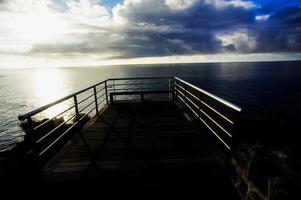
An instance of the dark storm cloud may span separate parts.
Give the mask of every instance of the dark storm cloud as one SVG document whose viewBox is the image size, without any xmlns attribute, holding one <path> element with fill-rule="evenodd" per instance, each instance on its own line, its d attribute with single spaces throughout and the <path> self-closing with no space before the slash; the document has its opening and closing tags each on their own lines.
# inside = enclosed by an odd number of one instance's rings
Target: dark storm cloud
<svg viewBox="0 0 301 200">
<path fill-rule="evenodd" d="M 267 1 L 263 3 L 257 0 L 253 5 L 251 1 L 241 1 L 237 0 L 229 1 L 220 0 L 210 1 L 202 0 L 193 2 L 190 7 L 177 9 L 167 6 L 166 1 L 160 0 L 146 0 L 138 2 L 129 0 L 113 10 L 113 18 L 116 16 L 127 21 L 127 25 L 113 28 L 109 27 L 104 28 L 92 27 L 88 27 L 91 32 L 77 35 L 78 41 L 70 44 L 58 43 L 36 44 L 31 48 L 30 54 L 48 53 L 69 54 L 67 53 L 96 54 L 107 54 L 112 53 L 111 58 L 124 58 L 152 56 L 186 55 L 201 54 L 208 54 L 224 52 L 252 53 L 265 52 L 300 52 L 301 48 L 301 6 L 290 6 L 297 4 L 295 1 L 287 1 L 281 5 L 271 1 Z M 261 14 L 271 15 L 266 19 L 262 20 L 256 20 L 256 16 Z"/>
<path fill-rule="evenodd" d="M 195 3 L 192 7 L 182 10 L 174 10 L 169 8 L 160 1 L 157 1 L 156 10 L 152 11 L 140 9 L 143 5 L 146 8 L 154 6 L 149 0 L 146 2 L 152 5 L 134 4 L 124 8 L 119 12 L 124 18 L 129 19 L 131 23 L 135 28 L 130 28 L 124 31 L 127 36 L 123 42 L 127 45 L 123 46 L 119 46 L 121 52 L 123 57 L 144 56 L 177 55 L 203 53 L 216 53 L 225 50 L 236 50 L 233 45 L 222 46 L 221 41 L 218 40 L 215 35 L 217 32 L 230 29 L 246 27 L 254 23 L 254 11 L 240 7 L 228 6 L 224 8 L 217 8 L 212 4 L 206 4 L 202 1 Z M 126 46 L 130 45 L 131 49 Z"/>
<path fill-rule="evenodd" d="M 217 9 L 214 5 L 210 4 L 206 4 L 202 1 L 196 3 L 191 7 L 187 9 L 178 11 L 177 10 L 173 10 L 165 6 L 162 7 L 160 12 L 149 12 L 137 11 L 136 9 L 130 10 L 127 16 L 135 23 L 146 23 L 160 25 L 174 25 L 172 24 L 182 25 L 183 27 L 192 29 L 195 28 L 209 29 L 216 28 L 224 28 L 230 26 L 241 24 L 245 24 L 254 21 L 253 12 L 252 10 L 247 10 L 243 8 L 239 7 L 231 7 L 231 6 L 224 8 Z"/>
<path fill-rule="evenodd" d="M 124 41 L 124 45 L 116 46 L 119 52 L 123 52 L 122 57 L 135 57 L 152 56 L 173 55 L 196 54 L 196 53 L 203 52 L 210 53 L 217 52 L 217 50 L 220 46 L 220 42 L 215 39 L 211 33 L 200 30 L 186 30 L 181 33 L 178 32 L 174 33 L 155 33 L 131 31 L 128 32 L 128 37 Z M 141 34 L 145 36 L 141 39 Z"/>
<path fill-rule="evenodd" d="M 270 17 L 269 20 L 272 22 L 277 22 L 281 24 L 285 24 L 289 26 L 293 25 L 294 26 L 300 24 L 301 20 L 301 7 L 289 7 L 280 10 Z"/>
<path fill-rule="evenodd" d="M 257 26 L 257 30 L 259 45 L 257 48 L 257 52 L 301 52 L 301 7 L 289 7 L 280 10 L 274 14 L 269 17 L 267 21 L 263 24 Z"/>
<path fill-rule="evenodd" d="M 265 52 L 299 52 L 301 47 L 300 40 L 300 26 L 301 22 L 300 17 L 301 8 L 296 6 L 283 8 L 275 12 L 266 21 L 259 21 L 255 19 L 259 6 L 251 9 L 246 9 L 242 7 L 227 6 L 223 8 L 218 8 L 211 4 L 206 4 L 202 1 L 195 4 L 190 8 L 179 11 L 169 9 L 165 6 L 160 7 L 154 12 L 143 12 L 140 8 L 141 4 L 136 7 L 132 6 L 122 13 L 127 18 L 138 28 L 125 31 L 127 36 L 123 42 L 132 47 L 124 46 L 117 46 L 121 52 L 123 57 L 144 56 L 177 55 L 202 53 L 203 54 L 226 52 L 252 53 Z M 216 37 L 218 33 L 224 32 L 229 33 L 225 36 L 231 37 L 231 41 L 227 43 L 222 42 L 221 37 Z M 159 30 L 161 26 L 170 27 L 165 31 L 149 31 L 145 27 L 151 25 Z M 241 34 L 234 34 L 238 30 L 243 30 L 245 38 L 241 39 Z M 276 10 L 270 6 L 269 11 Z M 265 10 L 268 11 L 268 5 L 266 4 Z M 250 47 L 251 42 L 255 43 Z"/>
</svg>

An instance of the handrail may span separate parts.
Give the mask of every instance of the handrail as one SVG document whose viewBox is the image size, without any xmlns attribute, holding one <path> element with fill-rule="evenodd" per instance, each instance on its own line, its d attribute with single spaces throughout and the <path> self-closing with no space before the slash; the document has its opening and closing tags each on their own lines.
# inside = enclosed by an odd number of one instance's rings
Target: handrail
<svg viewBox="0 0 301 200">
<path fill-rule="evenodd" d="M 195 99 L 200 102 L 208 108 L 223 118 L 227 121 L 232 124 L 234 124 L 234 122 L 224 115 L 215 109 L 213 108 L 209 105 L 200 99 L 190 92 L 189 91 L 185 91 Z M 178 84 L 176 83 L 175 82 L 175 86 L 179 87 L 180 89 L 185 90 L 185 88 L 184 88 Z"/>
<path fill-rule="evenodd" d="M 71 106 L 58 114 L 53 117 L 52 117 L 44 122 L 35 127 L 34 130 L 36 130 L 48 123 L 52 120 L 56 118 L 61 115 L 62 115 L 66 112 L 74 108 L 74 105 Z"/>
<path fill-rule="evenodd" d="M 70 133 L 73 129 L 73 127 L 80 127 L 88 121 L 84 121 L 88 115 L 94 111 L 97 116 L 100 109 L 104 108 L 105 105 L 109 103 L 108 98 L 109 98 L 111 87 L 114 92 L 116 88 L 115 82 L 117 82 L 118 86 L 124 86 L 123 90 L 126 91 L 128 87 L 127 83 L 123 84 L 118 84 L 118 81 L 124 80 L 128 81 L 132 80 L 135 84 L 135 80 L 159 80 L 164 79 L 170 81 L 171 77 L 136 77 L 132 78 L 110 78 L 66 96 L 55 101 L 47 104 L 41 107 L 19 116 L 18 119 L 24 123 L 24 125 L 29 124 L 27 131 L 31 133 L 38 133 L 40 134 L 35 134 L 36 138 L 34 141 L 31 141 L 33 150 L 32 152 L 36 152 L 39 157 L 44 155 L 59 141 L 66 135 Z M 60 111 L 53 116 L 51 116 L 47 119 L 35 122 L 33 119 L 36 115 L 56 106 L 56 105 L 64 102 L 68 100 L 68 108 Z M 148 84 L 149 82 L 138 81 L 135 85 L 141 85 Z M 56 120 L 58 116 L 62 116 L 64 121 L 58 121 L 57 125 L 55 120 Z M 51 125 L 46 127 L 46 129 L 40 129 L 41 127 L 45 127 L 50 121 L 55 122 Z M 65 119 L 62 115 L 69 116 Z M 98 86 L 102 86 L 101 89 L 97 88 Z M 68 112 L 72 112 L 71 116 Z M 105 100 L 107 102 L 103 104 Z M 136 90 L 138 88 L 133 88 Z"/>
<path fill-rule="evenodd" d="M 188 98 L 188 101 L 193 105 L 201 112 L 209 119 L 215 124 L 222 130 L 230 137 L 232 137 L 232 135 L 220 125 L 213 119 L 204 111 L 197 105 L 194 103 L 193 102 L 193 101 Z M 185 97 L 185 95 L 180 91 L 178 91 L 179 93 Z"/>
<path fill-rule="evenodd" d="M 236 123 L 237 122 L 233 122 L 237 119 L 237 112 L 241 112 L 242 108 L 221 98 L 206 91 L 192 84 L 177 77 L 175 77 L 174 89 L 176 93 L 176 98 L 178 98 L 210 131 L 228 150 L 231 150 L 231 145 L 233 141 L 233 135 L 232 131 L 235 131 Z M 231 108 L 224 111 L 223 115 L 219 110 L 223 108 L 220 106 Z M 214 100 L 218 102 L 215 106 L 209 105 L 212 103 L 209 103 L 210 100 Z M 229 118 L 231 113 L 234 114 L 233 119 Z M 204 95 L 209 98 L 205 101 Z M 226 111 L 228 114 L 225 115 Z"/>
<path fill-rule="evenodd" d="M 211 128 L 212 127 L 208 125 L 202 118 L 198 117 L 207 128 L 216 136 L 219 140 L 220 141 L 226 146 L 226 148 L 230 150 L 231 148 L 216 132 Z M 198 114 L 187 104 L 183 98 L 179 97 L 182 101 L 194 114 L 198 116 Z"/>
<path fill-rule="evenodd" d="M 18 116 L 18 119 L 22 121 L 31 117 L 32 116 L 37 114 L 53 106 L 71 98 L 77 95 L 104 83 L 109 81 L 128 80 L 136 80 L 151 79 L 149 80 L 156 79 L 172 79 L 175 77 L 163 77 L 159 76 L 161 77 L 139 77 L 121 78 L 110 78 L 93 85 L 78 91 L 66 96 L 55 101 L 45 105 L 32 111 L 25 114 L 21 115 Z"/>
<path fill-rule="evenodd" d="M 22 115 L 19 115 L 18 118 L 20 120 L 24 120 L 30 118 L 30 117 L 39 113 L 53 106 L 71 98 L 79 94 L 84 92 L 105 82 L 107 81 L 103 81 L 98 83 L 83 89 L 66 96 L 55 101 L 45 105 L 32 111 Z"/>
<path fill-rule="evenodd" d="M 110 78 L 105 81 L 111 81 L 126 80 L 143 80 L 148 79 L 152 80 L 153 79 L 170 79 L 168 78 L 173 79 L 176 77 L 168 76 L 157 76 L 153 77 L 137 77 L 121 78 Z"/>
<path fill-rule="evenodd" d="M 32 117 L 52 107 L 67 100 L 73 100 L 73 105 L 68 104 L 68 108 L 43 122 L 35 126 L 30 130 L 35 131 L 51 121 L 56 119 L 56 117 L 64 114 L 68 114 L 71 109 L 75 109 L 75 112 L 61 123 L 54 126 L 33 143 L 37 145 L 50 142 L 52 143 L 38 150 L 40 156 L 46 152 L 59 140 L 71 131 L 77 124 L 80 126 L 82 125 L 81 121 L 92 112 L 95 111 L 97 116 L 100 110 L 107 104 L 114 101 L 109 101 L 109 96 L 111 100 L 114 95 L 127 95 L 140 94 L 143 101 L 144 99 L 143 94 L 162 94 L 169 90 L 168 100 L 172 101 L 177 99 L 182 101 L 205 125 L 229 150 L 231 146 L 222 137 L 225 135 L 232 138 L 230 131 L 222 125 L 210 114 L 204 108 L 206 107 L 214 113 L 224 119 L 232 126 L 234 126 L 234 121 L 220 112 L 201 97 L 205 95 L 218 102 L 219 104 L 232 109 L 236 112 L 240 112 L 242 109 L 238 106 L 206 91 L 177 77 L 142 77 L 120 78 L 110 78 L 88 87 L 73 93 L 20 116 L 17 118 L 21 121 L 28 119 L 29 124 Z M 64 129 L 64 125 L 73 119 L 73 122 L 69 125 L 72 127 L 66 126 L 67 130 L 62 130 L 64 133 L 58 136 L 54 135 L 61 127 Z M 220 135 L 208 121 L 212 123 L 226 134 Z M 135 82 L 135 80 L 158 80 L 157 82 L 151 81 L 139 81 Z M 155 88 L 146 87 L 150 85 L 158 86 Z M 99 91 L 96 87 L 101 85 L 103 86 Z M 83 93 L 80 100 L 78 95 Z M 87 107 L 92 109 L 90 109 L 86 111 Z M 92 108 L 93 103 L 96 105 Z M 54 141 L 50 139 L 54 137 Z M 187 88 L 189 88 L 195 89 L 193 90 Z M 127 90 L 133 90 L 130 92 Z"/>
<path fill-rule="evenodd" d="M 198 91 L 199 91 L 208 96 L 213 98 L 214 99 L 227 106 L 239 112 L 241 112 L 242 108 L 221 98 L 202 89 L 183 80 L 177 77 L 175 77 L 175 79 L 193 88 Z"/>
</svg>

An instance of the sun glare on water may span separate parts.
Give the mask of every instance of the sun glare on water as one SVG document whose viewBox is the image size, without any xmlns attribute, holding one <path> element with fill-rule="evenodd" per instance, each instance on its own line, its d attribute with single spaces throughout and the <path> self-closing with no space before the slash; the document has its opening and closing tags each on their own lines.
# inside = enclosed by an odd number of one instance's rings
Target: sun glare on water
<svg viewBox="0 0 301 200">
<path fill-rule="evenodd" d="M 67 94 L 67 91 L 65 83 L 65 78 L 60 69 L 45 69 L 41 70 L 37 70 L 33 76 L 35 83 L 34 82 L 35 87 L 34 91 L 35 99 L 37 99 L 39 105 L 43 106 L 54 101 L 63 97 Z M 52 117 L 67 109 L 67 102 L 63 102 L 55 106 L 50 109 L 47 110 L 42 114 L 46 117 Z"/>
</svg>

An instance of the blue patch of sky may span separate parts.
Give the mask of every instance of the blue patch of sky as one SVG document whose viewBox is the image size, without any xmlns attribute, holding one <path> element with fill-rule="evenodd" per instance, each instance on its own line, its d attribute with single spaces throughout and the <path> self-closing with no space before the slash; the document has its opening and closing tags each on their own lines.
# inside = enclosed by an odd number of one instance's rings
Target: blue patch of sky
<svg viewBox="0 0 301 200">
<path fill-rule="evenodd" d="M 122 0 L 98 0 L 98 2 L 99 2 L 105 6 L 112 8 L 119 3 L 120 4 L 124 1 Z"/>
<path fill-rule="evenodd" d="M 287 7 L 294 6 L 301 6 L 301 0 L 253 0 L 254 3 L 259 6 L 257 10 L 257 14 L 262 15 L 266 14 L 270 15 L 273 14 L 279 10 L 280 10 Z"/>
<path fill-rule="evenodd" d="M 55 1 L 56 7 L 56 8 L 62 10 L 62 11 L 67 9 L 68 8 L 67 5 L 66 1 L 62 0 L 53 0 L 54 3 Z"/>
<path fill-rule="evenodd" d="M 109 8 L 112 8 L 119 3 L 120 4 L 125 0 L 96 0 L 97 3 L 101 5 L 103 5 Z M 60 9 L 64 10 L 68 8 L 67 5 L 66 1 L 64 0 L 53 0 L 56 4 L 58 9 Z"/>
<path fill-rule="evenodd" d="M 273 14 L 279 10 L 285 8 L 285 7 L 296 6 L 301 6 L 301 0 L 250 0 L 253 2 L 258 6 L 255 12 L 256 12 L 257 15 L 263 15 L 267 14 L 269 15 Z M 108 8 L 112 8 L 118 4 L 119 2 L 119 4 L 123 3 L 124 0 L 95 0 L 100 4 L 105 6 Z M 67 9 L 67 5 L 65 0 L 53 0 L 57 5 L 59 9 Z"/>
</svg>

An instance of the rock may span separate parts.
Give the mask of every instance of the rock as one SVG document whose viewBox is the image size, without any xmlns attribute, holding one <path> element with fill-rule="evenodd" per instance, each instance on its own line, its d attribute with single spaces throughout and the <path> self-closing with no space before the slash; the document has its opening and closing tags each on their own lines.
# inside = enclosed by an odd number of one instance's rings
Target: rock
<svg viewBox="0 0 301 200">
<path fill-rule="evenodd" d="M 273 149 L 269 149 L 259 145 L 244 144 L 234 150 L 232 155 L 231 162 L 233 165 L 235 173 L 233 177 L 233 182 L 239 193 L 243 199 L 253 200 L 258 199 L 271 200 L 280 199 L 284 200 L 289 199 L 293 199 L 294 190 L 296 187 L 293 180 L 297 175 L 298 173 L 295 168 L 291 165 L 291 161 L 290 157 L 287 153 L 285 148 L 281 147 Z"/>
</svg>

